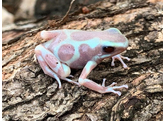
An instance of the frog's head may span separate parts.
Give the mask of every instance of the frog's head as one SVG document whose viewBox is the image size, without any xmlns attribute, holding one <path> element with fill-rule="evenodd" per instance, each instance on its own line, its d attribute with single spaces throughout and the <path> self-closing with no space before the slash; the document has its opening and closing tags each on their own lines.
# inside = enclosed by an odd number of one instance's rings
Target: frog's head
<svg viewBox="0 0 164 121">
<path fill-rule="evenodd" d="M 104 31 L 106 32 L 108 36 L 108 40 L 102 41 L 102 54 L 101 58 L 104 58 L 113 56 L 118 54 L 126 50 L 128 46 L 128 42 L 127 38 L 117 29 L 115 28 L 111 28 Z"/>
</svg>

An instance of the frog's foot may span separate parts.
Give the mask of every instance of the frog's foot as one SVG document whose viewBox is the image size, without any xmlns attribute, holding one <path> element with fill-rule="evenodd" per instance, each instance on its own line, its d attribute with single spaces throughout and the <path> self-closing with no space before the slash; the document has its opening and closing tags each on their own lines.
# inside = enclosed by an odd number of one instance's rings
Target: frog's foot
<svg viewBox="0 0 164 121">
<path fill-rule="evenodd" d="M 130 58 L 122 56 L 119 54 L 112 57 L 112 59 L 111 66 L 115 66 L 114 62 L 117 58 L 122 64 L 123 66 L 123 68 L 128 69 L 128 67 L 124 62 L 122 59 L 126 59 L 126 60 L 130 61 Z"/>
<path fill-rule="evenodd" d="M 105 92 L 112 92 L 119 95 L 120 97 L 121 93 L 120 91 L 115 91 L 114 89 L 128 88 L 128 85 L 114 86 L 115 85 L 118 83 L 114 82 L 110 85 L 106 87 L 105 88 L 105 83 L 106 79 L 103 79 L 103 81 L 102 85 L 105 89 L 106 88 Z"/>
<path fill-rule="evenodd" d="M 105 77 L 103 80 L 102 86 L 105 87 L 105 83 L 106 79 Z M 108 86 L 112 87 L 118 83 L 114 82 L 110 85 Z"/>
<path fill-rule="evenodd" d="M 66 81 L 70 83 L 72 83 L 76 85 L 81 86 L 79 83 L 67 78 L 61 78 L 61 79 Z"/>
</svg>

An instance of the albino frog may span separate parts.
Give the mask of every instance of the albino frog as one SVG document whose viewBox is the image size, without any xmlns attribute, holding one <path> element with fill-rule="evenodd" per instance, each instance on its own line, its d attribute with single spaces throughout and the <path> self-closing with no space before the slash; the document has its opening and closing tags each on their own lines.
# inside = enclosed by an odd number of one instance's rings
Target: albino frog
<svg viewBox="0 0 164 121">
<path fill-rule="evenodd" d="M 127 38 L 117 29 L 115 28 L 111 28 L 103 31 L 89 31 L 73 30 L 69 30 L 65 29 L 65 30 L 43 31 L 41 33 L 41 37 L 46 40 L 50 40 L 46 42 L 46 43 L 38 45 L 35 49 L 36 56 L 40 65 L 44 72 L 46 74 L 56 79 L 59 85 L 59 88 L 61 88 L 61 83 L 60 79 L 76 84 L 80 86 L 82 85 L 90 89 L 100 93 L 107 93 L 112 92 L 116 94 L 121 95 L 121 91 L 115 91 L 115 89 L 126 88 L 128 88 L 128 85 L 117 86 L 113 86 L 117 83 L 113 83 L 109 86 L 105 86 L 105 78 L 103 81 L 102 85 L 100 85 L 89 79 L 86 78 L 89 74 L 103 59 L 111 57 L 113 58 L 112 64 L 114 67 L 114 60 L 116 59 L 120 60 L 124 68 L 127 68 L 127 65 L 123 62 L 122 58 L 127 60 L 131 60 L 127 57 L 124 57 L 118 54 L 120 53 L 127 49 L 128 45 L 128 42 Z M 72 76 L 70 75 L 71 71 L 70 68 L 78 69 L 83 68 L 82 72 L 78 80 L 78 82 L 76 82 L 66 77 Z"/>
</svg>

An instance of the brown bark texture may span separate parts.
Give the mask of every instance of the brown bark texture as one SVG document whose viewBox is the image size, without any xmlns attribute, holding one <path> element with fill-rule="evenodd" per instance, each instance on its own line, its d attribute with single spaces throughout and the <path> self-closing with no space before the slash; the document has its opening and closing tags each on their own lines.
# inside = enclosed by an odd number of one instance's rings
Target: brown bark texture
<svg viewBox="0 0 164 121">
<path fill-rule="evenodd" d="M 61 24 L 59 19 L 53 18 L 53 17 L 19 23 L 12 29 L 3 31 L 2 36 L 2 77 L 2 118 L 6 121 L 12 120 L 25 121 L 162 121 L 163 113 L 163 43 L 162 20 L 163 18 L 162 3 L 150 3 L 145 0 L 129 0 L 125 1 L 120 1 L 116 3 L 112 3 L 107 1 L 103 1 L 87 6 L 83 11 L 79 10 L 70 13 L 65 22 Z M 103 78 L 107 78 L 106 85 L 109 85 L 113 82 L 117 82 L 117 85 L 128 84 L 130 88 L 121 90 L 122 94 L 121 97 L 112 93 L 102 94 L 95 92 L 82 86 L 80 87 L 62 80 L 62 88 L 59 90 L 56 80 L 44 74 L 37 61 L 35 61 L 34 52 L 35 46 L 46 41 L 40 38 L 40 31 L 43 30 L 69 29 L 92 30 L 104 30 L 112 27 L 118 28 L 129 40 L 129 46 L 125 52 L 121 55 L 128 56 L 132 60 L 125 63 L 130 67 L 126 71 L 117 60 L 115 67 L 110 66 L 111 59 L 106 59 L 99 64 L 90 74 L 88 78 L 100 84 L 102 83 Z M 77 81 L 82 70 L 72 70 L 73 80 Z"/>
</svg>

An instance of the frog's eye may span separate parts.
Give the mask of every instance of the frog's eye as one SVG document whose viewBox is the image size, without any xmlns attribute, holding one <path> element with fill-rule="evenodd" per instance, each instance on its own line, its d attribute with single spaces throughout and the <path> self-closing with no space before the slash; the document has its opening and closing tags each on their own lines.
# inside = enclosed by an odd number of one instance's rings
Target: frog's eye
<svg viewBox="0 0 164 121">
<path fill-rule="evenodd" d="M 104 46 L 103 49 L 103 51 L 109 53 L 113 52 L 115 48 L 110 46 Z"/>
</svg>

